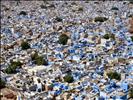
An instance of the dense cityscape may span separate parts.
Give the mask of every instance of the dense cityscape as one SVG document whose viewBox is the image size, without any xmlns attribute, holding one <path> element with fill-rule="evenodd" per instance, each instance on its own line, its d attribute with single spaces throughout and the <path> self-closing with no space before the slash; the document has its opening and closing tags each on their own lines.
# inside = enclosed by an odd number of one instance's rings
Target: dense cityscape
<svg viewBox="0 0 133 100">
<path fill-rule="evenodd" d="M 1 73 L 0 84 L 0 100 L 133 100 L 133 0 L 121 1 L 117 0 L 113 1 L 104 0 L 96 1 L 98 0 L 78 1 L 62 1 L 58 0 L 49 1 L 45 0 L 41 1 L 24 1 L 18 0 L 14 1 L 2 0 L 1 3 L 1 37 L 0 35 L 1 43 L 1 49 L 0 64 L 1 68 L 0 73 Z"/>
</svg>

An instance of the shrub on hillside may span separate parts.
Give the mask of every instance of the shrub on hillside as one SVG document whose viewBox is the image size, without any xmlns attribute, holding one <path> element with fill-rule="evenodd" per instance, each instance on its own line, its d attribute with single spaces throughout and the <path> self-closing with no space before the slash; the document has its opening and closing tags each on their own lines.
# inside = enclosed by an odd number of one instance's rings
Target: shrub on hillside
<svg viewBox="0 0 133 100">
<path fill-rule="evenodd" d="M 116 72 L 111 72 L 107 73 L 107 76 L 111 79 L 121 80 L 121 74 L 120 74 Z"/>
<path fill-rule="evenodd" d="M 32 56 L 31 54 L 31 58 L 34 62 L 35 60 L 35 64 L 40 65 L 48 65 L 48 63 L 44 58 L 43 56 L 39 56 L 37 52 L 35 52 Z"/>
<path fill-rule="evenodd" d="M 110 38 L 109 34 L 106 34 L 102 37 L 105 39 L 109 39 Z"/>
<path fill-rule="evenodd" d="M 65 76 L 64 79 L 65 82 L 72 83 L 74 80 L 72 76 L 68 74 L 68 75 Z"/>
<path fill-rule="evenodd" d="M 0 89 L 4 88 L 6 84 L 0 77 Z"/>
<path fill-rule="evenodd" d="M 22 50 L 26 50 L 30 48 L 30 44 L 26 41 L 23 41 L 21 44 L 21 46 Z"/>
<path fill-rule="evenodd" d="M 59 39 L 59 43 L 65 45 L 66 45 L 69 38 L 67 35 L 63 34 L 61 35 L 60 35 Z"/>
<path fill-rule="evenodd" d="M 132 88 L 129 92 L 129 97 L 133 99 L 133 90 Z"/>
<path fill-rule="evenodd" d="M 5 69 L 5 72 L 8 74 L 15 74 L 17 72 L 16 69 L 21 67 L 22 65 L 23 64 L 19 61 L 16 62 L 12 61 L 10 65 Z"/>
<path fill-rule="evenodd" d="M 133 43 L 133 36 L 131 36 L 131 39 Z"/>
<path fill-rule="evenodd" d="M 103 22 L 108 20 L 108 18 L 104 17 L 95 17 L 94 21 L 97 22 Z"/>
</svg>

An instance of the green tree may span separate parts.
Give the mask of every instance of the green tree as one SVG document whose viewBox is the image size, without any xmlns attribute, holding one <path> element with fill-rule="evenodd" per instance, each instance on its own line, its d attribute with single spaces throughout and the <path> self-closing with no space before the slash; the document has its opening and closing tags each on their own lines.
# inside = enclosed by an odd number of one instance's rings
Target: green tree
<svg viewBox="0 0 133 100">
<path fill-rule="evenodd" d="M 21 44 L 21 46 L 22 50 L 26 50 L 30 48 L 30 44 L 26 41 L 23 41 Z"/>
<path fill-rule="evenodd" d="M 47 9 L 47 6 L 43 5 L 41 5 L 39 6 L 43 9 Z"/>
<path fill-rule="evenodd" d="M 35 64 L 40 65 L 48 65 L 48 63 L 44 58 L 43 56 L 39 56 L 37 52 L 35 52 L 32 56 L 31 54 L 31 58 L 34 62 L 35 60 Z"/>
<path fill-rule="evenodd" d="M 97 22 L 103 22 L 108 20 L 108 18 L 104 17 L 95 17 L 94 21 Z"/>
<path fill-rule="evenodd" d="M 128 0 L 130 4 L 133 4 L 133 1 L 132 0 Z"/>
<path fill-rule="evenodd" d="M 132 18 L 133 16 L 133 14 L 128 15 L 129 18 Z"/>
<path fill-rule="evenodd" d="M 26 15 L 28 14 L 24 11 L 22 11 L 18 14 L 21 15 L 27 16 Z"/>
<path fill-rule="evenodd" d="M 133 1 L 130 1 L 131 4 L 133 4 Z"/>
<path fill-rule="evenodd" d="M 110 33 L 111 34 L 106 34 L 102 37 L 104 38 L 107 39 L 111 38 L 109 39 L 115 40 L 115 35 Z"/>
<path fill-rule="evenodd" d="M 78 8 L 78 11 L 83 11 L 83 7 L 79 7 L 81 8 Z"/>
<path fill-rule="evenodd" d="M 120 10 L 116 7 L 112 7 L 111 10 Z"/>
<path fill-rule="evenodd" d="M 64 79 L 65 82 L 72 83 L 74 81 L 73 77 L 69 74 L 65 76 Z"/>
<path fill-rule="evenodd" d="M 59 39 L 59 43 L 65 45 L 66 45 L 69 38 L 67 35 L 63 34 L 61 35 L 60 35 Z"/>
<path fill-rule="evenodd" d="M 115 40 L 115 35 L 114 34 L 110 34 L 110 38 L 113 40 Z"/>
<path fill-rule="evenodd" d="M 22 63 L 19 61 L 11 61 L 11 66 L 20 67 L 21 67 Z"/>
<path fill-rule="evenodd" d="M 131 36 L 131 39 L 133 43 L 133 36 Z"/>
<path fill-rule="evenodd" d="M 132 88 L 129 92 L 130 99 L 131 97 L 133 100 L 133 90 Z"/>
<path fill-rule="evenodd" d="M 0 89 L 4 88 L 6 84 L 0 77 Z"/>
<path fill-rule="evenodd" d="M 55 20 L 55 22 L 62 22 L 62 18 L 58 17 L 56 17 Z"/>
<path fill-rule="evenodd" d="M 105 34 L 103 37 L 103 38 L 108 39 L 110 38 L 109 34 Z"/>
<path fill-rule="evenodd" d="M 42 56 L 38 56 L 35 61 L 36 64 L 39 65 L 43 65 L 44 64 L 44 60 Z"/>
<path fill-rule="evenodd" d="M 120 74 L 116 72 L 111 72 L 107 73 L 107 74 L 110 79 L 122 80 L 121 79 L 121 74 Z"/>
<path fill-rule="evenodd" d="M 5 70 L 6 73 L 8 74 L 12 74 L 16 73 L 16 69 L 21 67 L 22 63 L 19 61 L 15 62 L 13 61 L 9 62 L 11 63 Z"/>
<path fill-rule="evenodd" d="M 8 74 L 12 74 L 16 73 L 16 69 L 14 67 L 10 66 L 8 66 L 5 70 L 6 73 Z"/>
</svg>

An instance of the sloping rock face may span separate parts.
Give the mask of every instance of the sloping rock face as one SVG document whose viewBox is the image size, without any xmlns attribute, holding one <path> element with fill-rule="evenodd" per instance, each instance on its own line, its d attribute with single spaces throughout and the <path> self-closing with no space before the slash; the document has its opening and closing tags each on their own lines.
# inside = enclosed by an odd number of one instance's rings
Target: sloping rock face
<svg viewBox="0 0 133 100">
<path fill-rule="evenodd" d="M 133 34 L 133 16 L 129 21 L 130 27 L 129 28 L 129 32 Z"/>
</svg>

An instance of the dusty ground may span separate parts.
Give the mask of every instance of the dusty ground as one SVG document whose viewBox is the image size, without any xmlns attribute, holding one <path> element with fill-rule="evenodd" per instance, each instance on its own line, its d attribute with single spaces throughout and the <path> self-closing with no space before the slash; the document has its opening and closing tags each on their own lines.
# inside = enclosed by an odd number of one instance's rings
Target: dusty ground
<svg viewBox="0 0 133 100">
<path fill-rule="evenodd" d="M 2 90 L 1 88 L 1 95 L 3 95 L 3 97 L 0 97 L 0 100 L 17 100 L 15 98 L 17 94 L 16 92 L 12 91 L 12 90 L 7 88 L 3 88 Z M 14 97 L 13 99 L 9 99 L 4 96 L 9 95 L 11 96 L 13 93 Z"/>
</svg>

